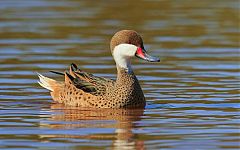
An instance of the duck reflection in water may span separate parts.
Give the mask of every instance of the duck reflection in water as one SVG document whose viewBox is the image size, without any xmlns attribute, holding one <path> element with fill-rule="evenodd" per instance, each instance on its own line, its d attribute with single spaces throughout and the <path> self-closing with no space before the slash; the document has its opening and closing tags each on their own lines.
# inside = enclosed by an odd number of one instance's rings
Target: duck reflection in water
<svg viewBox="0 0 240 150">
<path fill-rule="evenodd" d="M 136 134 L 131 130 L 137 127 L 136 126 L 135 122 L 141 120 L 140 116 L 143 116 L 144 109 L 142 108 L 128 109 L 130 108 L 120 109 L 114 109 L 108 108 L 104 109 L 82 108 L 70 106 L 66 106 L 62 104 L 57 103 L 53 103 L 51 106 L 51 111 L 52 111 L 49 121 L 59 122 L 59 124 L 53 123 L 55 124 L 43 124 L 40 126 L 55 129 L 65 129 L 88 128 L 96 128 L 115 129 L 115 133 L 109 134 L 103 133 L 105 134 L 98 133 L 94 134 L 94 130 L 87 135 L 82 135 L 80 132 L 80 135 L 71 135 L 71 133 L 66 135 L 51 135 L 49 138 L 63 137 L 66 138 L 94 140 L 111 140 L 113 141 L 112 145 L 114 149 L 144 149 L 144 145 L 143 141 L 136 139 Z"/>
</svg>

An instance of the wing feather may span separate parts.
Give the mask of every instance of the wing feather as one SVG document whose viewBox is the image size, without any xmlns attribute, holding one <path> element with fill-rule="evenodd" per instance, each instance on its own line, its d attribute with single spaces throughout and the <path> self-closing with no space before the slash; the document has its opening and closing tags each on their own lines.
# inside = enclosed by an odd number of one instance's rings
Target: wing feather
<svg viewBox="0 0 240 150">
<path fill-rule="evenodd" d="M 101 77 L 95 76 L 93 74 L 85 72 L 77 67 L 77 65 L 72 63 L 70 66 L 69 73 L 68 72 L 62 73 L 56 71 L 52 71 L 50 72 L 55 73 L 61 75 L 65 75 L 65 84 L 67 84 L 72 83 L 75 87 L 93 95 L 104 95 L 106 92 L 107 87 L 112 86 L 115 82 L 114 80 Z"/>
</svg>

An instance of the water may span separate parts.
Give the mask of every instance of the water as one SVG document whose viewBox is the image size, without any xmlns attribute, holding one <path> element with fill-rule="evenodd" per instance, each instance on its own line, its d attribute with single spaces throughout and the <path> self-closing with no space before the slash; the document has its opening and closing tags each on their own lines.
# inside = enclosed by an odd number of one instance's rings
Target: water
<svg viewBox="0 0 240 150">
<path fill-rule="evenodd" d="M 179 150 L 192 149 L 239 149 L 239 144 L 239 66 L 239 1 L 235 0 L 167 1 L 88 1 L 66 0 L 57 1 L 49 0 L 9 0 L 0 2 L 0 149 L 7 149 L 122 149 L 175 149 Z M 106 109 L 83 109 L 67 107 L 52 103 L 49 93 L 38 85 L 36 72 L 61 80 L 59 76 L 51 74 L 49 70 L 63 70 L 68 68 L 69 64 L 73 62 L 79 64 L 82 69 L 103 77 L 115 78 L 115 66 L 109 50 L 109 41 L 112 34 L 121 29 L 135 29 L 144 37 L 145 46 L 151 54 L 160 56 L 162 63 L 147 63 L 137 59 L 133 60 L 134 70 L 140 81 L 147 100 L 147 105 L 145 109 L 122 109 L 118 110 Z"/>
</svg>

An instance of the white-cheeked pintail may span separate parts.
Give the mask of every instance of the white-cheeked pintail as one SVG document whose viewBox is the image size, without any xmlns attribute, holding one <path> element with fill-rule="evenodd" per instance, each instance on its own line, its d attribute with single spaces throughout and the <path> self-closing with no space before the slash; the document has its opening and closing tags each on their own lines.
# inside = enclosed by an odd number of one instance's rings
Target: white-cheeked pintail
<svg viewBox="0 0 240 150">
<path fill-rule="evenodd" d="M 131 58 L 135 56 L 144 60 L 151 62 L 158 62 L 161 60 L 159 58 L 153 57 L 147 54 L 146 50 L 144 48 L 143 41 L 140 35 L 136 31 L 130 30 L 121 30 L 114 35 L 111 40 L 110 45 L 111 52 L 116 63 L 117 71 L 117 76 L 116 80 L 109 79 L 101 77 L 94 76 L 93 74 L 85 72 L 77 67 L 74 63 L 70 65 L 70 70 L 63 73 L 52 71 L 51 72 L 59 74 L 64 76 L 64 81 L 57 81 L 44 76 L 40 74 L 38 74 L 40 80 L 38 83 L 43 87 L 49 90 L 54 101 L 70 106 L 88 107 L 95 108 L 115 108 L 138 107 L 144 107 L 146 103 L 144 95 L 137 79 L 131 67 Z"/>
</svg>

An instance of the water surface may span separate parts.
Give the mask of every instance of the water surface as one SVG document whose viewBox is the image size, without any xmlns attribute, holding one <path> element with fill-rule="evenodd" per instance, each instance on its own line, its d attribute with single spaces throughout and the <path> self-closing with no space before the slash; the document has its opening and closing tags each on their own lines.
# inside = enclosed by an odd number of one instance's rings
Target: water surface
<svg viewBox="0 0 240 150">
<path fill-rule="evenodd" d="M 0 2 L 0 136 L 0 149 L 7 149 L 107 149 L 235 149 L 239 148 L 239 49 L 239 2 L 234 0 L 168 1 L 93 1 L 63 0 L 59 1 L 47 0 L 10 0 Z M 145 109 L 81 109 L 54 104 L 48 92 L 37 84 L 36 71 L 62 81 L 61 77 L 47 72 L 52 69 L 62 71 L 68 68 L 69 64 L 73 62 L 80 65 L 82 69 L 103 77 L 115 78 L 115 64 L 111 56 L 108 44 L 112 35 L 117 31 L 123 29 L 133 29 L 138 31 L 143 37 L 146 47 L 151 54 L 160 56 L 162 63 L 147 63 L 140 60 L 133 59 L 134 71 L 140 81 L 147 100 L 147 105 Z"/>
</svg>

